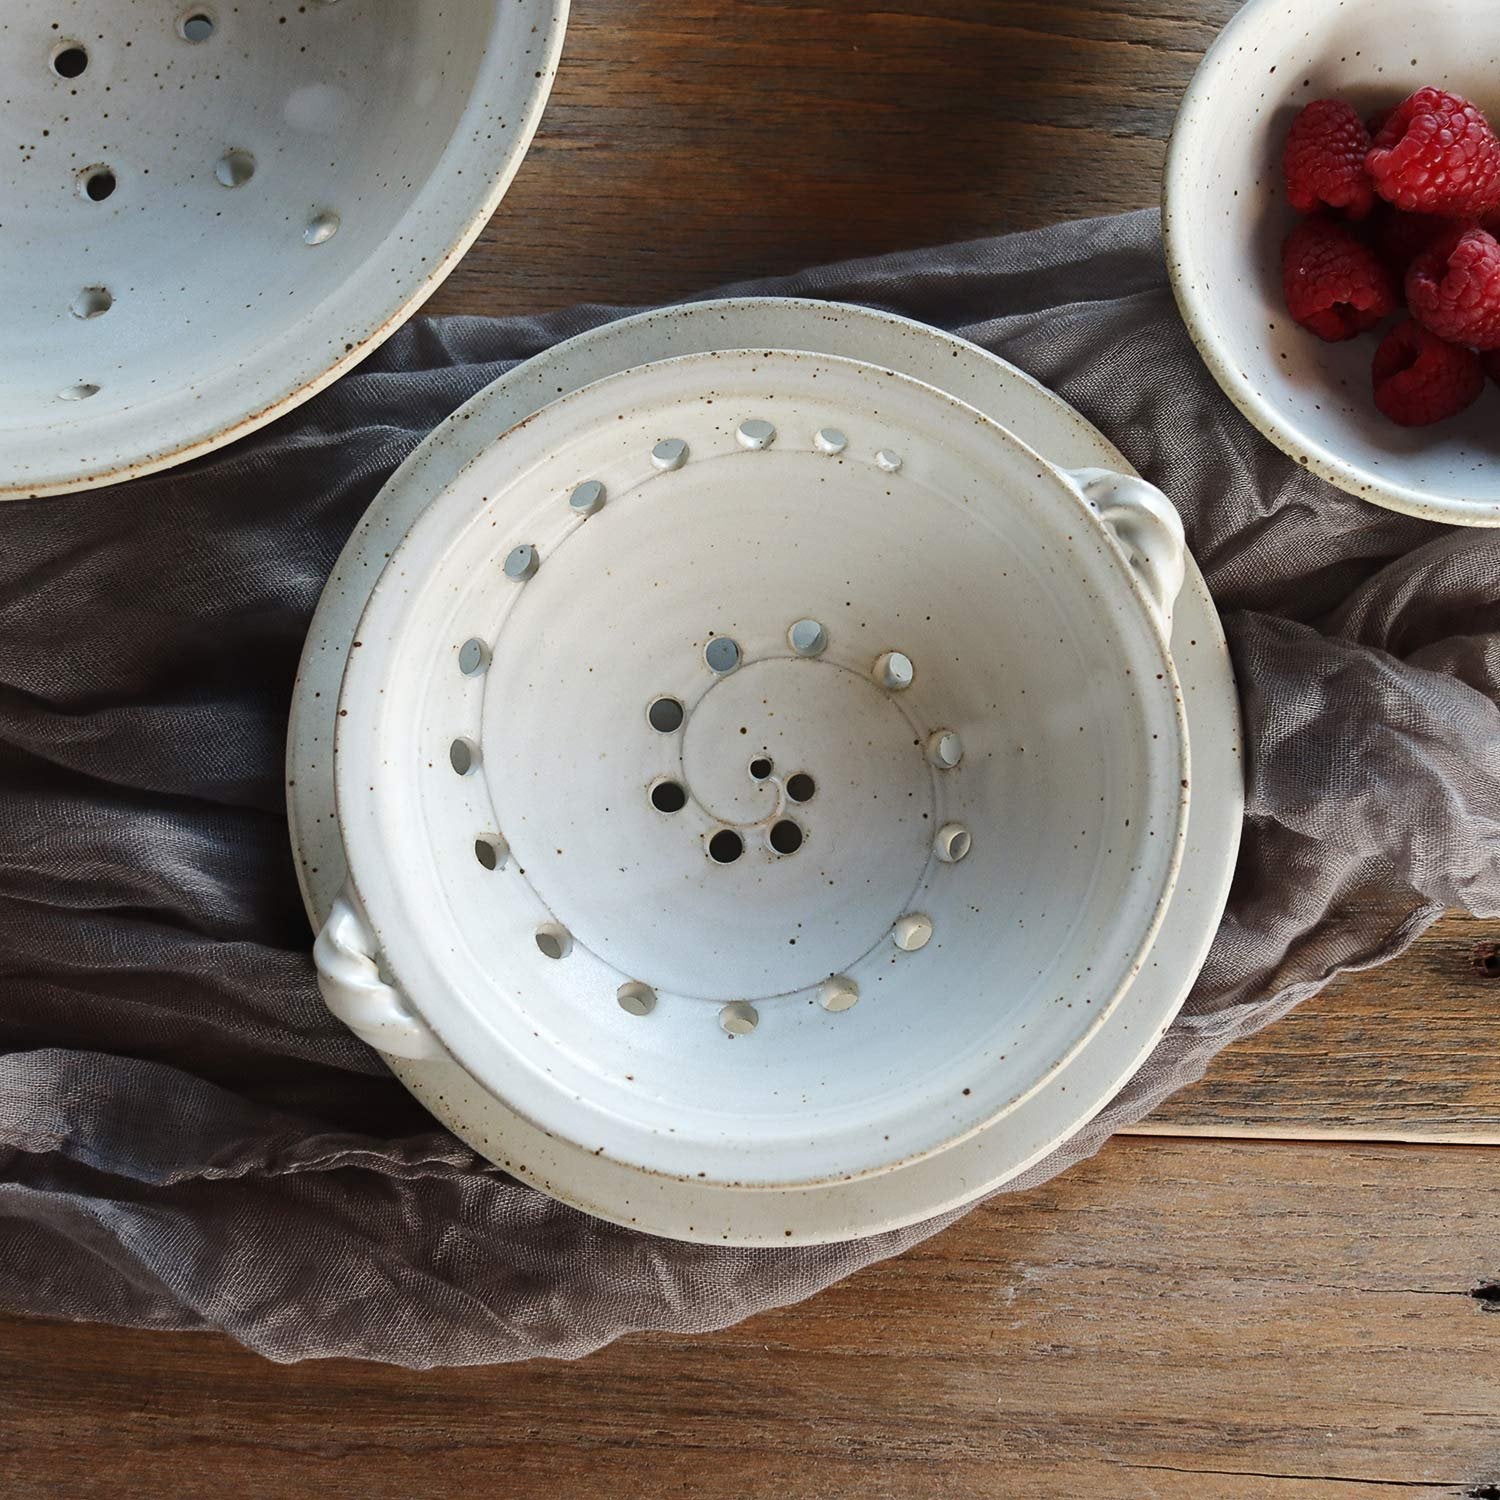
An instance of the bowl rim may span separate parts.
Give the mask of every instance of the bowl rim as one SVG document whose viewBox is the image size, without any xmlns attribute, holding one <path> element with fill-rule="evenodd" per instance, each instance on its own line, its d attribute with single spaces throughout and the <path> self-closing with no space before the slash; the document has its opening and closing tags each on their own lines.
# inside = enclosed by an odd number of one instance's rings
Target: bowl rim
<svg viewBox="0 0 1500 1500">
<path fill-rule="evenodd" d="M 448 1003 L 441 961 L 414 932 L 401 932 L 395 953 L 388 946 L 392 917 L 405 926 L 406 905 L 400 883 L 390 876 L 379 846 L 376 808 L 365 795 L 378 753 L 378 737 L 369 733 L 369 704 L 389 714 L 375 663 L 382 651 L 351 652 L 339 683 L 332 775 L 338 834 L 345 856 L 348 883 L 367 915 L 391 979 L 408 1006 L 483 1091 L 503 1101 L 506 1108 L 544 1133 L 581 1143 L 579 1106 L 585 1102 L 574 1098 L 570 1127 L 562 1127 L 550 1102 L 541 1114 L 528 1099 L 556 1094 L 523 1056 L 492 1036 L 467 1006 Z M 1147 686 L 1164 697 L 1161 712 L 1173 725 L 1172 740 L 1160 750 L 1161 765 L 1172 769 L 1161 785 L 1176 788 L 1169 813 L 1161 796 L 1163 816 L 1171 828 L 1170 851 L 1136 941 L 1086 1027 L 1067 1039 L 1047 1066 L 1018 1084 L 996 1111 L 950 1130 L 942 1140 L 877 1165 L 753 1184 L 764 1188 L 806 1188 L 879 1176 L 945 1150 L 992 1125 L 1026 1101 L 1072 1060 L 1106 1021 L 1147 963 L 1176 888 L 1185 849 L 1191 788 L 1190 745 L 1183 691 L 1168 637 L 1140 579 L 1113 535 L 1057 464 L 1041 455 L 1003 423 L 938 387 L 897 371 L 842 356 L 754 345 L 748 350 L 677 354 L 650 364 L 712 365 L 733 351 L 822 363 L 861 365 L 870 377 L 920 389 L 927 397 L 959 410 L 976 425 L 1045 469 L 1060 506 L 1072 506 L 1101 536 L 1123 599 L 1129 597 L 1144 649 L 1154 654 L 1162 670 L 1160 680 Z M 430 436 L 435 439 L 456 424 L 462 426 L 462 461 L 452 468 L 416 464 L 420 450 L 390 480 L 426 492 L 428 497 L 390 553 L 365 602 L 352 635 L 364 645 L 381 640 L 404 618 L 403 553 L 414 532 L 430 530 L 434 502 L 452 494 L 474 462 L 534 418 L 496 435 L 464 422 L 468 414 L 480 414 L 488 386 Z M 568 405 L 628 380 L 636 371 L 627 368 L 588 383 L 545 405 L 540 412 Z M 703 1175 L 636 1163 L 646 1177 L 688 1181 Z M 463 508 L 452 498 L 444 509 L 461 514 Z M 710 1171 L 708 1181 L 732 1180 Z"/>
<path fill-rule="evenodd" d="M 451 183 L 466 169 L 489 186 L 460 218 L 445 250 L 406 294 L 377 314 L 375 320 L 331 363 L 272 400 L 239 417 L 160 446 L 143 445 L 141 457 L 92 463 L 78 473 L 56 473 L 38 480 L 16 479 L 0 471 L 0 502 L 87 491 L 156 473 L 209 453 L 251 434 L 312 398 L 366 358 L 402 327 L 452 272 L 496 212 L 529 151 L 551 93 L 564 42 L 571 0 L 524 0 L 536 15 L 536 76 L 527 89 L 505 152 L 494 155 L 464 129 L 476 101 L 489 97 L 509 60 L 495 46 L 488 46 L 477 70 L 465 109 L 431 176 L 422 185 L 421 192 L 430 192 L 439 181 Z M 334 295 L 346 294 L 356 277 L 346 277 Z M 497 7 L 492 24 L 503 25 L 507 20 Z"/>
<path fill-rule="evenodd" d="M 1212 125 L 1211 98 L 1216 77 L 1228 65 L 1243 36 L 1252 34 L 1269 10 L 1295 15 L 1293 0 L 1246 0 L 1204 54 L 1181 99 L 1168 142 L 1161 192 L 1162 239 L 1168 276 L 1178 310 L 1194 345 L 1219 386 L 1247 419 L 1265 437 L 1304 468 L 1359 499 L 1429 521 L 1468 526 L 1500 526 L 1500 502 L 1475 502 L 1456 496 L 1441 496 L 1353 463 L 1303 433 L 1243 376 L 1215 329 L 1208 298 L 1189 272 L 1185 246 L 1190 239 L 1174 207 L 1182 177 L 1186 176 L 1187 141 L 1200 129 Z"/>
</svg>

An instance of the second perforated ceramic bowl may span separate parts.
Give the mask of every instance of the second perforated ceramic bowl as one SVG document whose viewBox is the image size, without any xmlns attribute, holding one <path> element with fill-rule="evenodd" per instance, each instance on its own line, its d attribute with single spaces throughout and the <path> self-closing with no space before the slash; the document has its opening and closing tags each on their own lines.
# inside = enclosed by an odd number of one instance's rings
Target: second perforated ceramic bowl
<svg viewBox="0 0 1500 1500">
<path fill-rule="evenodd" d="M 38 495 L 107 483 L 178 462 L 237 438 L 310 396 L 390 334 L 447 273 L 495 209 L 533 135 L 556 67 L 567 0 L 311 0 L 301 6 L 166 0 L 71 0 L 47 7 L 27 0 L 0 10 L 3 239 L 0 286 L 0 499 Z"/>
<path fill-rule="evenodd" d="M 1257 428 L 1296 460 L 1343 489 L 1377 504 L 1436 521 L 1472 525 L 1500 525 L 1500 393 L 1492 385 L 1466 413 L 1429 428 L 1400 429 L 1375 410 L 1371 388 L 1372 338 L 1329 345 L 1292 323 L 1282 305 L 1280 245 L 1295 217 L 1285 201 L 1279 164 L 1286 133 L 1300 106 L 1319 97 L 1346 97 L 1366 116 L 1429 83 L 1465 94 L 1500 120 L 1500 8 L 1464 0 L 1249 0 L 1210 49 L 1184 97 L 1173 136 L 1165 177 L 1164 231 L 1170 276 L 1188 329 L 1215 378 Z"/>
</svg>

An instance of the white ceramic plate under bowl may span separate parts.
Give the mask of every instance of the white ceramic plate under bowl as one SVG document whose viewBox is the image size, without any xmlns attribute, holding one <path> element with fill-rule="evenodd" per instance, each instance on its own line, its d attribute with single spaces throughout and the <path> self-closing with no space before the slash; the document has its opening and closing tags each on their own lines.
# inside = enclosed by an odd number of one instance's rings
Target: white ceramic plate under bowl
<svg viewBox="0 0 1500 1500">
<path fill-rule="evenodd" d="M 1181 879 L 1146 969 L 1072 1057 L 994 1125 L 975 1130 L 960 1142 L 881 1174 L 796 1188 L 754 1187 L 656 1174 L 545 1133 L 481 1088 L 443 1053 L 418 1060 L 392 1059 L 399 1076 L 460 1134 L 521 1177 L 602 1216 L 681 1238 L 791 1244 L 867 1233 L 920 1219 L 977 1195 L 1021 1170 L 1092 1114 L 1136 1066 L 1175 1012 L 1218 920 L 1233 863 L 1240 809 L 1237 724 L 1226 654 L 1207 597 L 1195 576 L 1183 594 L 1174 635 L 1188 708 L 1204 745 L 1194 751 L 1209 798 L 1194 818 Z M 370 557 L 382 558 L 426 503 L 417 492 L 443 488 L 468 458 L 547 397 L 634 362 L 725 342 L 816 343 L 943 378 L 1005 415 L 1067 464 L 1120 464 L 1119 456 L 1072 412 L 1029 380 L 976 349 L 895 318 L 806 302 L 706 304 L 644 316 L 574 340 L 509 375 L 469 404 L 469 420 L 441 430 L 393 481 L 352 540 L 324 596 L 299 677 L 289 761 L 289 798 L 304 890 L 316 921 L 328 915 L 345 874 L 333 810 L 328 748 L 336 686 L 369 585 L 358 579 Z M 721 1038 L 725 1049 L 741 1049 L 765 1038 L 758 1032 Z M 869 996 L 847 1012 L 823 1013 L 828 1021 L 858 1018 Z"/>
<path fill-rule="evenodd" d="M 113 482 L 191 458 L 247 433 L 315 393 L 389 335 L 444 278 L 496 208 L 532 137 L 556 70 L 567 0 L 319 0 L 283 5 L 163 0 L 74 0 L 55 6 L 20 0 L 0 13 L 6 154 L 0 166 L 4 251 L 0 264 L 0 498 L 35 496 Z"/>
<path fill-rule="evenodd" d="M 1281 242 L 1297 218 L 1285 201 L 1280 162 L 1286 134 L 1299 109 L 1312 99 L 1341 96 L 1366 116 L 1429 83 L 1466 95 L 1500 121 L 1500 7 L 1450 0 L 1413 5 L 1390 0 L 1250 0 L 1211 47 L 1183 99 L 1167 160 L 1163 225 L 1170 276 L 1187 327 L 1214 376 L 1253 424 L 1284 451 L 1332 483 L 1377 504 L 1443 523 L 1500 525 L 1500 390 L 1492 384 L 1464 414 L 1428 428 L 1402 430 L 1373 406 L 1370 371 L 1378 334 L 1329 345 L 1291 321 L 1281 290 Z"/>
</svg>

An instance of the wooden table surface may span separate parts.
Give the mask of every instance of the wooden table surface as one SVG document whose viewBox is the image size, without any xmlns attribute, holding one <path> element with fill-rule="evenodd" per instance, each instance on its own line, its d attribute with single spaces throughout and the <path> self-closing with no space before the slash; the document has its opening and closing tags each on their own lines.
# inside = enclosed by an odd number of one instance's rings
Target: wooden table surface
<svg viewBox="0 0 1500 1500">
<path fill-rule="evenodd" d="M 1285 1021 L 1221 1055 L 1208 1078 L 1061 1180 L 981 1208 L 941 1237 L 805 1303 L 710 1337 L 637 1336 L 582 1362 L 420 1374 L 344 1362 L 273 1367 L 219 1337 L 0 1320 L 0 1497 L 437 1496 L 969 1497 L 1326 1500 L 1390 1495 L 1500 1497 L 1500 982 L 1473 967 L 1475 943 L 1500 938 L 1500 924 L 1450 917 L 1389 969 L 1341 981 Z M 997 232 L 1153 203 L 1176 99 L 1233 0 L 576 0 L 564 64 L 536 144 L 503 208 L 430 308 L 502 314 L 590 300 L 644 303 L 827 259 Z"/>
</svg>

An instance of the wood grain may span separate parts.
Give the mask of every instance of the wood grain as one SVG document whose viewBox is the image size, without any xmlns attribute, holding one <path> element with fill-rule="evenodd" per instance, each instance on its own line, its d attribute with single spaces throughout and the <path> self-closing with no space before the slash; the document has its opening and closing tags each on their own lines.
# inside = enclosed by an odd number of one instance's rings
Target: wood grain
<svg viewBox="0 0 1500 1500">
<path fill-rule="evenodd" d="M 637 1337 L 581 1362 L 418 1374 L 348 1362 L 272 1367 L 215 1335 L 169 1335 L 18 1322 L 1 1323 L 0 1493 L 13 1497 L 234 1496 L 239 1500 L 331 1494 L 376 1499 L 450 1495 L 812 1500 L 1153 1497 L 1163 1500 L 1351 1500 L 1392 1494 L 1455 1497 L 1500 1480 L 1500 1314 L 1471 1292 L 1500 1278 L 1500 1177 L 1484 1149 L 1300 1144 L 1117 1139 L 1099 1157 L 1021 1200 L 998 1200 L 903 1259 L 870 1269 L 808 1303 L 703 1338 Z"/>
<path fill-rule="evenodd" d="M 1172 1097 L 1138 1132 L 1247 1137 L 1322 1138 L 1500 1144 L 1500 972 L 1488 977 L 1474 969 L 1475 948 L 1482 942 L 1500 943 L 1500 923 L 1454 914 L 1434 926 L 1395 964 L 1337 980 L 1327 991 L 1257 1035 L 1228 1048 L 1216 1058 L 1205 1080 Z"/>
<path fill-rule="evenodd" d="M 528 313 L 584 301 L 636 303 L 669 300 L 739 279 L 784 273 L 827 261 L 979 236 L 1154 203 L 1177 99 L 1207 45 L 1239 0 L 891 0 L 575 0 L 563 62 L 535 143 L 497 216 L 429 306 L 431 312 Z"/>
</svg>

